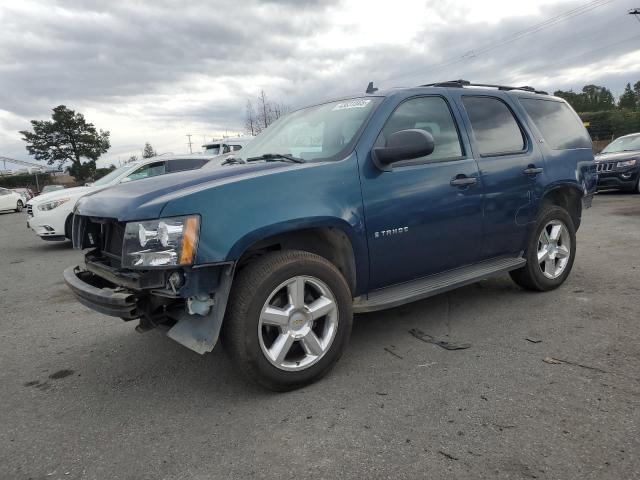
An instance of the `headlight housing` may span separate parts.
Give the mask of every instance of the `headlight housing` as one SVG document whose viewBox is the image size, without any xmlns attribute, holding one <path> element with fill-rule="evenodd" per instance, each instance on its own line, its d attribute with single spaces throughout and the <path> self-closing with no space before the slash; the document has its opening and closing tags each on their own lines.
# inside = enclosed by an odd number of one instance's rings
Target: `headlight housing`
<svg viewBox="0 0 640 480">
<path fill-rule="evenodd" d="M 619 162 L 617 162 L 617 168 L 621 168 L 634 166 L 636 164 L 637 160 L 635 159 L 630 159 L 630 160 Z"/>
<path fill-rule="evenodd" d="M 188 216 L 165 218 L 155 220 L 138 222 L 130 222 L 126 224 L 123 245 L 122 267 L 141 268 L 191 265 L 194 261 L 199 235 L 200 217 L 196 215 Z"/>
<path fill-rule="evenodd" d="M 61 198 L 43 203 L 37 206 L 38 210 L 43 211 L 48 211 L 54 209 L 67 202 L 71 199 L 66 197 L 65 198 Z"/>
</svg>

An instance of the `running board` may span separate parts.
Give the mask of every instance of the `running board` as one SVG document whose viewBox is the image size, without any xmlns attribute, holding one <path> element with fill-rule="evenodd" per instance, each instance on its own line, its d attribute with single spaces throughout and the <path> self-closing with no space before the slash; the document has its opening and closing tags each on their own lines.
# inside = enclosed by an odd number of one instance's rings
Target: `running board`
<svg viewBox="0 0 640 480">
<path fill-rule="evenodd" d="M 492 276 L 510 271 L 524 266 L 526 262 L 524 258 L 518 257 L 516 258 L 504 258 L 487 260 L 470 266 L 464 267 L 433 275 L 412 281 L 380 289 L 354 299 L 353 308 L 354 313 L 370 312 L 395 307 L 432 296 L 466 285 L 471 284 Z"/>
</svg>

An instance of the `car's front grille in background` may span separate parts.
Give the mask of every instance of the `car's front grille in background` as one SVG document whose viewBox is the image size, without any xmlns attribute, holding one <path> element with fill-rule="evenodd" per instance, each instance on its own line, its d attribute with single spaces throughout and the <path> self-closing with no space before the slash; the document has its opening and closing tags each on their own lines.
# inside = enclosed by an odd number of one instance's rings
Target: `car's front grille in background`
<svg viewBox="0 0 640 480">
<path fill-rule="evenodd" d="M 597 172 L 609 172 L 613 170 L 615 163 L 616 162 L 609 162 L 607 163 L 597 163 Z"/>
<path fill-rule="evenodd" d="M 29 216 L 33 216 L 33 206 L 31 204 L 27 204 L 27 213 Z"/>
</svg>

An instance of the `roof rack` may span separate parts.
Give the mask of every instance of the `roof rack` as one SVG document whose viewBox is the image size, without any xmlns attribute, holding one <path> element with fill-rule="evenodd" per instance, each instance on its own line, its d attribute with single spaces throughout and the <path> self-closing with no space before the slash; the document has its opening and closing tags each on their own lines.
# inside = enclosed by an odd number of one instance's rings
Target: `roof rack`
<svg viewBox="0 0 640 480">
<path fill-rule="evenodd" d="M 420 85 L 422 87 L 442 87 L 451 88 L 478 87 L 495 88 L 503 91 L 520 90 L 539 94 L 548 95 L 548 92 L 540 90 L 536 90 L 535 88 L 528 86 L 523 86 L 517 87 L 488 84 L 482 84 L 472 83 L 466 80 L 458 79 L 460 80 L 454 80 L 434 83 L 430 84 Z"/>
</svg>

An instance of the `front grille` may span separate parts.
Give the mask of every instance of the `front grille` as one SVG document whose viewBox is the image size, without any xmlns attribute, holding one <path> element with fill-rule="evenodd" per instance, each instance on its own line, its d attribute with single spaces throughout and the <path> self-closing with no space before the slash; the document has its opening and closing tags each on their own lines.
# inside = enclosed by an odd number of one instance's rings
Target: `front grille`
<svg viewBox="0 0 640 480">
<path fill-rule="evenodd" d="M 27 204 L 27 213 L 29 216 L 33 216 L 33 206 L 31 204 Z"/>
<path fill-rule="evenodd" d="M 116 256 L 119 260 L 121 257 L 125 230 L 124 225 L 116 222 L 111 222 L 104 225 L 104 235 L 102 247 L 103 252 L 107 253 L 111 256 Z"/>
<path fill-rule="evenodd" d="M 610 172 L 614 169 L 615 163 L 616 162 L 611 162 L 603 163 L 605 162 L 601 163 L 597 163 L 597 172 L 601 173 L 602 172 Z"/>
</svg>

